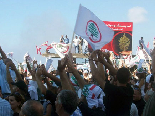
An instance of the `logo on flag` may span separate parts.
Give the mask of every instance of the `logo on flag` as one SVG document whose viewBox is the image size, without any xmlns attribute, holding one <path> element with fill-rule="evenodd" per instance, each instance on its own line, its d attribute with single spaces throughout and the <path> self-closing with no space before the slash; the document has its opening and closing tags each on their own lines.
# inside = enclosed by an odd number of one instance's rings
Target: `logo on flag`
<svg viewBox="0 0 155 116">
<path fill-rule="evenodd" d="M 53 47 L 57 53 L 61 58 L 64 58 L 65 54 L 67 54 L 69 51 L 70 44 L 54 43 L 55 42 L 51 43 L 51 47 L 52 45 Z"/>
<path fill-rule="evenodd" d="M 66 46 L 62 44 L 55 44 L 55 47 L 62 53 L 67 53 L 69 49 L 69 46 Z"/>
<path fill-rule="evenodd" d="M 102 35 L 101 34 L 98 26 L 97 23 L 96 24 L 93 20 L 89 20 L 87 23 L 86 30 L 86 34 L 93 43 L 96 43 L 101 41 Z"/>
</svg>

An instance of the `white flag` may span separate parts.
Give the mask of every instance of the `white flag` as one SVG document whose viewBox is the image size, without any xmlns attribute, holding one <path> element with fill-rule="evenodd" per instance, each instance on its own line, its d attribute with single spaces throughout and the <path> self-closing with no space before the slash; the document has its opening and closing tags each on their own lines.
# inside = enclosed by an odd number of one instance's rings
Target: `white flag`
<svg viewBox="0 0 155 116">
<path fill-rule="evenodd" d="M 66 53 L 67 55 L 69 51 L 70 44 L 54 43 L 55 42 L 51 43 L 51 45 L 55 50 L 60 57 L 60 58 L 64 58 Z"/>
<path fill-rule="evenodd" d="M 24 55 L 24 60 L 26 63 L 26 58 L 29 63 L 30 63 L 34 62 L 33 61 L 31 57 L 28 52 Z"/>
<path fill-rule="evenodd" d="M 91 46 L 94 49 L 92 50 L 100 49 L 106 44 L 110 42 L 112 40 L 114 33 L 113 29 L 112 31 L 108 26 L 107 27 L 103 21 L 102 21 L 89 10 L 86 8 L 80 5 L 78 14 L 76 23 L 74 31 L 74 33 L 80 36 L 86 40 Z"/>
<path fill-rule="evenodd" d="M 51 58 L 46 58 L 46 64 L 45 62 L 46 71 L 48 71 L 53 61 Z"/>
</svg>

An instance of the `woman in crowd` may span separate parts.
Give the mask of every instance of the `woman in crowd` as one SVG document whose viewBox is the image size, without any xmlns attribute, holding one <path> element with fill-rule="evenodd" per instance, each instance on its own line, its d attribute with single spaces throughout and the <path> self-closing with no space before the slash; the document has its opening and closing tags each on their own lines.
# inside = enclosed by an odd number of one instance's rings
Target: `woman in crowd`
<svg viewBox="0 0 155 116">
<path fill-rule="evenodd" d="M 24 97 L 19 93 L 17 92 L 10 94 L 9 98 L 9 102 L 11 106 L 11 108 L 13 111 L 13 116 L 19 116 L 19 111 L 20 113 L 21 108 L 25 101 Z"/>
</svg>

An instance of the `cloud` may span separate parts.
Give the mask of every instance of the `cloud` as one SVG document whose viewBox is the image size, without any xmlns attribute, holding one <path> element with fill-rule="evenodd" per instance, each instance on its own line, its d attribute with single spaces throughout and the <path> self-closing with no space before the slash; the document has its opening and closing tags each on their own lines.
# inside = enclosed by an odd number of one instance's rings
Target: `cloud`
<svg viewBox="0 0 155 116">
<path fill-rule="evenodd" d="M 136 6 L 138 7 L 134 7 L 130 9 L 129 8 L 128 15 L 129 21 L 136 23 L 141 23 L 147 21 L 147 20 L 146 16 L 147 12 L 143 7 L 140 7 Z"/>
</svg>

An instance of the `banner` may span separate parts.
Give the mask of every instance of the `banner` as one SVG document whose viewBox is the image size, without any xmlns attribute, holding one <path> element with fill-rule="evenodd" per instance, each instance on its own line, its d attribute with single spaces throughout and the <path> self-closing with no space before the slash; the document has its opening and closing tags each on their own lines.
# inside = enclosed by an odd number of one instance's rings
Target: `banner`
<svg viewBox="0 0 155 116">
<path fill-rule="evenodd" d="M 107 44 L 101 48 L 104 49 L 108 49 L 109 51 L 113 51 L 115 55 L 118 55 L 122 53 L 123 52 L 131 52 L 132 50 L 132 35 L 133 23 L 131 22 L 115 22 L 103 21 L 105 24 L 113 30 L 114 30 L 114 35 L 112 41 Z"/>
<path fill-rule="evenodd" d="M 114 33 L 114 31 L 107 26 L 106 26 L 104 22 L 103 22 L 89 10 L 86 8 L 80 5 L 78 14 L 76 23 L 74 31 L 74 33 L 80 36 L 86 40 L 91 46 L 93 50 L 100 49 L 106 44 L 110 42 L 112 40 Z"/>
<path fill-rule="evenodd" d="M 132 49 L 132 37 L 133 23 L 131 22 L 117 22 L 103 21 L 105 24 L 107 26 L 113 30 L 114 31 L 114 35 L 112 40 L 108 43 L 102 47 L 102 49 L 106 49 L 110 51 L 113 51 L 115 55 L 124 54 L 129 52 L 129 54 L 131 53 Z M 89 51 L 91 51 L 91 47 L 89 45 L 88 48 L 89 46 Z"/>
</svg>

